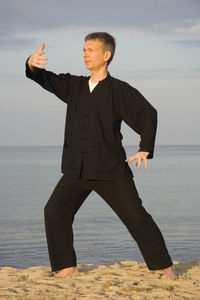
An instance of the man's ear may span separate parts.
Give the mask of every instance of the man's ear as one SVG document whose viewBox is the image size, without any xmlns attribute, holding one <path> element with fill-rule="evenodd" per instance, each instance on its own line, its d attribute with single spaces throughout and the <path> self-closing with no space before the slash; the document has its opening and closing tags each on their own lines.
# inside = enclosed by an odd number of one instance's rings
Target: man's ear
<svg viewBox="0 0 200 300">
<path fill-rule="evenodd" d="M 107 50 L 106 49 L 104 56 L 105 61 L 108 61 L 111 57 L 111 51 Z"/>
</svg>

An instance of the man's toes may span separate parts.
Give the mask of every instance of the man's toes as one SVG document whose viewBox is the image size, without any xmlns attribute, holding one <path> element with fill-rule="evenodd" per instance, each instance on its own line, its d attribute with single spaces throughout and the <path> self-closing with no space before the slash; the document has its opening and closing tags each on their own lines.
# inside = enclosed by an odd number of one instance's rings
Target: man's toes
<svg viewBox="0 0 200 300">
<path fill-rule="evenodd" d="M 163 279 L 174 280 L 178 279 L 178 275 L 175 273 L 165 273 L 160 277 Z"/>
<path fill-rule="evenodd" d="M 62 270 L 57 272 L 54 276 L 54 277 L 59 278 L 64 278 L 71 275 L 78 273 L 78 269 L 76 268 L 77 269 L 69 270 Z"/>
</svg>

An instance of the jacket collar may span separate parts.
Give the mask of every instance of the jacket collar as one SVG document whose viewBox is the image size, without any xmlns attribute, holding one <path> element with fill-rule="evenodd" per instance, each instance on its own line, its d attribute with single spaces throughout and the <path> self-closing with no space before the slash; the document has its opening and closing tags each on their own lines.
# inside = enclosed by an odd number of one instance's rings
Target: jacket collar
<svg viewBox="0 0 200 300">
<path fill-rule="evenodd" d="M 102 80 L 101 80 L 97 83 L 99 84 L 97 85 L 102 84 L 108 80 L 111 76 L 109 72 L 108 72 L 106 77 Z M 88 76 L 88 80 L 89 80 L 91 76 Z"/>
</svg>

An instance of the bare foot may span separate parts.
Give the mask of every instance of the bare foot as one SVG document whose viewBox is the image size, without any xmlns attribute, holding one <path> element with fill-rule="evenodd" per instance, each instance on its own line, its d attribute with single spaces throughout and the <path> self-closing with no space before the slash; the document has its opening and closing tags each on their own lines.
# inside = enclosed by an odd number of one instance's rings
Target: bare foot
<svg viewBox="0 0 200 300">
<path fill-rule="evenodd" d="M 65 268 L 56 272 L 56 275 L 55 273 L 54 277 L 59 278 L 64 278 L 68 276 L 73 274 L 78 273 L 78 268 L 76 267 L 67 267 L 69 268 Z"/>
<path fill-rule="evenodd" d="M 161 278 L 163 279 L 167 279 L 174 280 L 178 279 L 178 277 L 177 273 L 176 273 L 174 268 L 173 265 L 169 267 L 165 269 L 164 268 L 164 273 Z"/>
</svg>

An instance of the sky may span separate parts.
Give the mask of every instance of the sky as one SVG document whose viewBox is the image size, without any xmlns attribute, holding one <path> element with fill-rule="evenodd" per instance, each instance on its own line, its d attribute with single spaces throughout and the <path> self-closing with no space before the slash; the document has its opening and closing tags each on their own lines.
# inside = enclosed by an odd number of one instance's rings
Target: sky
<svg viewBox="0 0 200 300">
<path fill-rule="evenodd" d="M 156 145 L 181 145 L 200 144 L 199 125 L 200 110 L 200 0 L 194 0 L 97 0 L 69 0 L 45 0 L 41 1 L 17 0 L 0 0 L 0 58 L 1 62 L 0 79 L 0 146 L 41 145 L 63 145 L 65 118 L 67 105 L 54 95 L 50 93 L 25 76 L 25 60 L 40 48 L 42 42 L 46 43 L 44 56 L 48 57 L 48 63 L 45 68 L 57 74 L 68 72 L 75 75 L 91 75 L 85 67 L 83 59 L 83 48 L 85 34 L 96 31 L 107 31 L 115 37 L 117 44 L 115 55 L 109 67 L 109 71 L 112 76 L 127 82 L 140 91 L 143 95 L 158 111 L 158 127 L 156 141 Z M 127 145 L 137 145 L 141 138 L 127 125 L 123 121 L 121 129 L 123 137 L 122 144 Z"/>
</svg>

